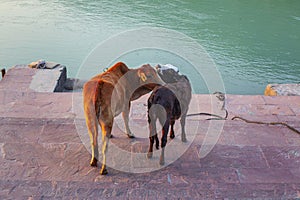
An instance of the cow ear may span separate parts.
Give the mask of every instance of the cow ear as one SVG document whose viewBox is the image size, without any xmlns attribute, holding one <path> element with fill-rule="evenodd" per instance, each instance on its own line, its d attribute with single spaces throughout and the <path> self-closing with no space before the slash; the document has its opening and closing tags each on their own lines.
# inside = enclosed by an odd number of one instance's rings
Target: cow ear
<svg viewBox="0 0 300 200">
<path fill-rule="evenodd" d="M 140 79 L 144 82 L 146 82 L 147 78 L 144 72 L 138 71 L 138 75 Z"/>
</svg>

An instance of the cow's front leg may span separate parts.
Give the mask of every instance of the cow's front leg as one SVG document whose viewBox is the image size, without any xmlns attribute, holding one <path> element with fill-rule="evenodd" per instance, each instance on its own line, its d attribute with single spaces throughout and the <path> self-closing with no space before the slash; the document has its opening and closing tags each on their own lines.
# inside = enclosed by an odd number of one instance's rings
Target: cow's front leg
<svg viewBox="0 0 300 200">
<path fill-rule="evenodd" d="M 131 138 L 135 138 L 134 134 L 131 131 L 129 127 L 129 117 L 130 105 L 130 101 L 127 107 L 126 106 L 123 112 L 122 113 L 123 118 L 125 126 L 125 130 L 128 137 Z"/>
</svg>

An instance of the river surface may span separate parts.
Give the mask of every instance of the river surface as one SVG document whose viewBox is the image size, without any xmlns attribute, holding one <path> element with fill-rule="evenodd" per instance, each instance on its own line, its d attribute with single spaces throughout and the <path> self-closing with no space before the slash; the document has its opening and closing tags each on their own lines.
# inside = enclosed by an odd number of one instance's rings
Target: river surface
<svg viewBox="0 0 300 200">
<path fill-rule="evenodd" d="M 267 83 L 300 83 L 300 0 L 188 0 L 184 1 L 168 0 L 161 1 L 155 0 L 113 0 L 92 1 L 88 0 L 61 0 L 57 1 L 43 0 L 18 1 L 14 0 L 0 0 L 0 67 L 8 68 L 16 64 L 26 64 L 39 59 L 58 62 L 67 66 L 69 76 L 76 76 L 81 65 L 93 49 L 100 43 L 115 35 L 125 31 L 145 27 L 156 27 L 177 31 L 198 42 L 206 51 L 214 61 L 223 81 L 227 93 L 236 94 L 262 94 Z M 138 59 L 144 63 L 154 63 L 152 59 L 158 52 L 142 50 L 139 54 L 131 54 L 124 58 L 129 66 L 134 65 L 135 56 L 144 55 Z M 191 78 L 194 93 L 208 93 L 204 82 L 195 78 Z M 161 62 L 176 64 L 171 54 L 166 51 Z M 187 68 L 183 70 L 190 77 L 194 76 L 194 71 Z M 85 70 L 79 72 L 85 77 L 90 77 L 92 74 L 84 74 Z M 100 60 L 99 66 L 103 65 Z"/>
</svg>

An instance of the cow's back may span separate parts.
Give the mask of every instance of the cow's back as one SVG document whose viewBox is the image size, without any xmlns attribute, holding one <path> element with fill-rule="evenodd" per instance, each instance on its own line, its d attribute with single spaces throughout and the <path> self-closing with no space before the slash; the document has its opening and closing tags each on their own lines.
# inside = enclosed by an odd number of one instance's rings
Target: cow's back
<svg viewBox="0 0 300 200">
<path fill-rule="evenodd" d="M 170 83 L 166 84 L 166 87 L 170 89 L 173 93 L 174 92 L 180 103 L 182 111 L 183 112 L 187 111 L 189 104 L 191 100 L 191 86 L 189 81 L 187 77 L 183 75 L 182 74 L 178 81 L 174 83 Z"/>
<path fill-rule="evenodd" d="M 125 92 L 127 82 L 123 78 L 122 83 L 117 84 L 121 77 L 129 71 L 129 69 L 124 63 L 118 62 L 114 66 L 110 67 L 107 71 L 102 73 L 95 76 L 86 83 L 85 84 L 83 90 L 84 102 L 85 106 L 87 106 L 93 109 L 96 109 L 96 112 L 98 115 L 100 107 L 104 106 L 104 109 L 108 108 L 112 108 L 113 115 L 117 115 L 122 111 L 124 106 Z"/>
<path fill-rule="evenodd" d="M 106 71 L 92 78 L 91 81 L 99 81 L 108 83 L 114 85 L 112 86 L 116 85 L 120 78 L 129 71 L 129 69 L 124 63 L 120 62 L 118 62 L 113 66 L 111 67 Z"/>
</svg>

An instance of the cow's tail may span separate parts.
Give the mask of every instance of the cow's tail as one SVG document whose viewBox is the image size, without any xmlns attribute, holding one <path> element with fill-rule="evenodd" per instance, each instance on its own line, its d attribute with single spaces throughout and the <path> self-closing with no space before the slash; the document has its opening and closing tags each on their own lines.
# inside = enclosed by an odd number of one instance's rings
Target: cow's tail
<svg viewBox="0 0 300 200">
<path fill-rule="evenodd" d="M 173 109 L 172 113 L 174 117 L 178 119 L 181 115 L 181 108 L 180 103 L 176 97 L 175 100 Z"/>
<path fill-rule="evenodd" d="M 93 99 L 93 103 L 95 107 L 95 112 L 97 119 L 99 119 L 100 111 L 100 103 L 99 99 L 100 99 L 102 83 L 101 81 L 97 81 L 96 85 L 95 83 L 94 94 Z"/>
</svg>

